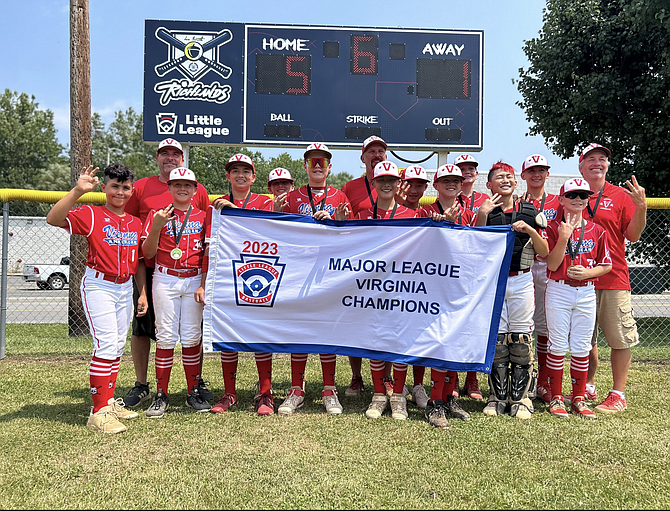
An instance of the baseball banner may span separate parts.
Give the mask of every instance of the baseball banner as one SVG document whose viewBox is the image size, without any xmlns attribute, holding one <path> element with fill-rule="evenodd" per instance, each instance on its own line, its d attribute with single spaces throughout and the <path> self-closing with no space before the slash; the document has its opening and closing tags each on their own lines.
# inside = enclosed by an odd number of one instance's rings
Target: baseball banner
<svg viewBox="0 0 670 511">
<path fill-rule="evenodd" d="M 225 208 L 213 216 L 209 271 L 207 276 L 203 342 L 206 350 L 305 353 L 331 353 L 453 370 L 489 372 L 493 358 L 515 235 L 508 226 L 474 228 L 422 219 L 335 221 L 316 222 L 309 216 Z"/>
</svg>

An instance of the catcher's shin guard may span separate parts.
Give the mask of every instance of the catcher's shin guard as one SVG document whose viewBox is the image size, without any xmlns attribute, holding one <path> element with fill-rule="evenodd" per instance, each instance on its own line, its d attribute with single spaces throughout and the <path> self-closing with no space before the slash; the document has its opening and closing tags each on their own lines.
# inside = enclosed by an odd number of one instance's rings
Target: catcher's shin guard
<svg viewBox="0 0 670 511">
<path fill-rule="evenodd" d="M 498 334 L 498 336 L 492 369 L 488 377 L 490 389 L 490 394 L 487 407 L 495 406 L 496 414 L 505 414 L 507 406 L 509 387 L 509 365 L 510 353 L 507 345 L 508 339 L 508 334 Z"/>
<path fill-rule="evenodd" d="M 510 402 L 510 415 L 515 416 L 519 413 L 528 418 L 534 411 L 529 392 L 534 385 L 535 378 L 533 362 L 532 339 L 530 335 L 521 333 L 511 333 L 508 344 L 511 369 L 509 398 Z"/>
</svg>

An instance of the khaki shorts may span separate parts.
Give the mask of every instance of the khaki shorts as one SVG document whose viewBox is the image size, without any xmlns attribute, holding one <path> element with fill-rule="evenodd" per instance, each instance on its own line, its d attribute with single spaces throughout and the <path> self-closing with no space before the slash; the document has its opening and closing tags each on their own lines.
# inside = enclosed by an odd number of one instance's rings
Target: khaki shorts
<svg viewBox="0 0 670 511">
<path fill-rule="evenodd" d="M 631 305 L 631 292 L 627 290 L 614 290 L 596 289 L 597 310 L 596 314 L 597 324 L 601 329 L 610 348 L 615 349 L 627 349 L 639 344 L 639 336 Z M 596 344 L 599 329 L 595 328 L 592 339 L 592 345 Z"/>
</svg>

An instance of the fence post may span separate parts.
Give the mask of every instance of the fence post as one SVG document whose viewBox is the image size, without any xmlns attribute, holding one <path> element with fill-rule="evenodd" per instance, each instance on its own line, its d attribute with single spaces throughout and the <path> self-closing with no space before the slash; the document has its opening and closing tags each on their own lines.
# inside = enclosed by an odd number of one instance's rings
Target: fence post
<svg viewBox="0 0 670 511">
<path fill-rule="evenodd" d="M 0 286 L 1 286 L 0 297 L 0 360 L 4 360 L 5 356 L 6 324 L 7 300 L 7 294 L 8 258 L 8 224 L 9 202 L 3 202 L 3 222 L 2 253 L 2 272 Z"/>
</svg>

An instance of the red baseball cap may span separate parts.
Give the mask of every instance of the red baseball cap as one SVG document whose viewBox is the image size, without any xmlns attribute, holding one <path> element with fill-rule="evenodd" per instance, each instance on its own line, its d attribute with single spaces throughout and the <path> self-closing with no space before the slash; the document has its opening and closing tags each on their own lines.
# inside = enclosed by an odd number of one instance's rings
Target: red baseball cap
<svg viewBox="0 0 670 511">
<path fill-rule="evenodd" d="M 242 163 L 250 166 L 255 175 L 255 167 L 253 162 L 249 156 L 239 153 L 232 156 L 226 164 L 225 167 L 227 173 L 233 165 L 237 163 Z"/>
<path fill-rule="evenodd" d="M 579 163 L 581 163 L 587 154 L 595 150 L 600 150 L 604 152 L 609 159 L 611 152 L 608 148 L 596 143 L 592 143 L 583 150 L 579 158 Z"/>
<path fill-rule="evenodd" d="M 385 141 L 381 138 L 377 136 L 374 135 L 369 137 L 363 142 L 362 151 L 363 154 L 371 144 L 377 143 L 380 144 L 385 148 L 383 149 L 387 149 L 388 147 Z"/>
<path fill-rule="evenodd" d="M 183 154 L 183 149 L 180 143 L 174 139 L 168 138 L 161 141 L 158 146 L 157 153 L 158 154 L 161 150 L 162 149 L 166 147 L 171 147 L 176 149 Z"/>
</svg>

